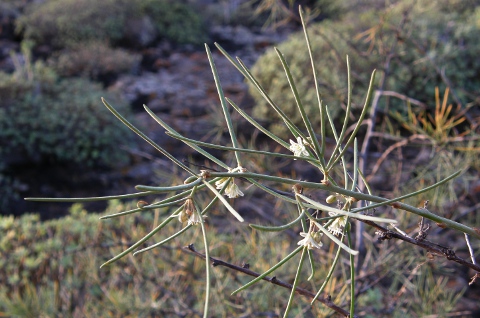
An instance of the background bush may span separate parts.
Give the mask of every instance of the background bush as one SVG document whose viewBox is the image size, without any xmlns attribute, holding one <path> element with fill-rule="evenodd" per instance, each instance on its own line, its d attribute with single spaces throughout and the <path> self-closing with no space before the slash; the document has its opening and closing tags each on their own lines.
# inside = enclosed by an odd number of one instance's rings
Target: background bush
<svg viewBox="0 0 480 318">
<path fill-rule="evenodd" d="M 118 44 L 125 40 L 132 21 L 148 17 L 155 26 L 160 38 L 165 38 L 176 43 L 200 43 L 205 39 L 202 20 L 196 11 L 186 4 L 177 1 L 163 0 L 134 1 L 124 0 L 108 0 L 99 2 L 94 0 L 50 0 L 42 3 L 33 3 L 27 7 L 26 14 L 17 20 L 17 30 L 24 33 L 25 38 L 38 42 L 50 44 L 57 48 L 71 47 L 81 42 L 88 42 L 94 40 L 100 40 L 112 44 Z"/>
<path fill-rule="evenodd" d="M 112 102 L 123 113 L 128 113 L 128 106 L 114 94 L 104 91 L 101 86 L 85 79 L 58 79 L 54 71 L 39 61 L 32 65 L 28 63 L 21 69 L 12 74 L 0 73 L 0 156 L 4 168 L 10 164 L 40 163 L 72 163 L 88 166 L 95 164 L 103 166 L 119 164 L 127 159 L 125 152 L 118 149 L 119 144 L 128 143 L 130 136 L 125 128 L 103 105 L 100 98 L 104 97 Z"/>
<path fill-rule="evenodd" d="M 70 49 L 66 49 L 49 60 L 49 64 L 53 67 L 60 76 L 65 77 L 80 76 L 95 80 L 108 80 L 114 78 L 121 73 L 128 73 L 137 68 L 141 58 L 139 54 L 132 54 L 123 49 L 116 49 L 112 48 L 102 41 L 91 41 L 93 42 L 84 43 L 77 45 Z"/>
<path fill-rule="evenodd" d="M 384 90 L 394 91 L 434 106 L 434 88 L 438 85 L 442 91 L 448 83 L 454 86 L 455 97 L 464 105 L 469 103 L 478 104 L 480 80 L 480 60 L 476 57 L 480 48 L 476 37 L 480 28 L 478 3 L 473 1 L 469 3 L 469 10 L 465 9 L 466 5 L 455 7 L 453 1 L 443 0 L 439 5 L 426 1 L 416 1 L 404 0 L 381 10 L 372 6 L 353 10 L 338 21 L 325 21 L 311 26 L 309 30 L 322 98 L 329 105 L 334 118 L 342 107 L 346 106 L 347 86 L 346 57 L 348 53 L 352 65 L 353 93 L 353 107 L 359 107 L 363 104 L 371 70 L 375 68 L 381 73 L 376 79 L 385 78 Z M 279 47 L 291 69 L 304 104 L 307 108 L 310 115 L 319 113 L 308 53 L 305 49 L 305 35 L 301 32 L 293 35 Z M 274 50 L 269 50 L 256 62 L 252 71 L 272 97 L 298 125 L 301 120 L 280 62 Z M 256 101 L 254 115 L 264 119 L 277 118 L 261 96 L 251 86 L 250 90 Z M 391 107 L 403 109 L 404 101 L 392 100 Z M 283 128 L 276 132 L 286 132 Z"/>
<path fill-rule="evenodd" d="M 179 1 L 171 0 L 136 0 L 138 6 L 142 15 L 147 15 L 153 22 L 157 31 L 161 37 L 180 44 L 203 44 L 207 39 L 205 26 L 202 18 L 197 11 L 194 10 L 191 5 L 189 6 Z"/>
</svg>

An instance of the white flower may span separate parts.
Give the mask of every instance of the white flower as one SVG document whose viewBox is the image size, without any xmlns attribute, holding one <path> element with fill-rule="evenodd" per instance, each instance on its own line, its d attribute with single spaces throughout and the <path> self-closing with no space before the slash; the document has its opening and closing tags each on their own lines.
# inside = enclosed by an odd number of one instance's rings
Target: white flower
<svg viewBox="0 0 480 318">
<path fill-rule="evenodd" d="M 344 228 L 346 224 L 347 218 L 346 216 L 342 216 L 337 218 L 336 218 L 328 228 L 329 231 L 335 235 L 339 235 L 339 234 L 343 233 L 343 228 Z M 333 212 L 329 212 L 329 215 L 332 216 L 337 216 L 338 214 Z"/>
<path fill-rule="evenodd" d="M 225 185 L 226 183 L 230 181 L 231 178 L 225 177 L 215 182 L 216 189 L 222 189 Z"/>
<path fill-rule="evenodd" d="M 313 249 L 314 247 L 320 249 L 323 244 L 319 242 L 320 238 L 322 235 L 317 235 L 320 233 L 315 233 L 307 232 L 309 233 L 301 232 L 300 235 L 301 236 L 305 238 L 301 240 L 296 244 L 305 246 L 309 249 Z"/>
<path fill-rule="evenodd" d="M 225 195 L 226 195 L 230 198 L 236 198 L 240 196 L 244 196 L 244 194 L 243 193 L 235 183 L 234 180 L 231 180 L 225 191 Z"/>
<path fill-rule="evenodd" d="M 230 198 L 236 198 L 240 196 L 244 196 L 244 194 L 243 193 L 235 183 L 234 178 L 225 177 L 215 182 L 216 189 L 221 189 L 226 185 L 224 184 L 229 183 L 226 188 L 224 194 Z M 242 167 L 237 167 L 237 168 L 230 170 L 229 169 L 229 173 L 242 172 L 247 171 Z"/>
<path fill-rule="evenodd" d="M 202 222 L 202 220 L 200 218 L 198 213 L 196 212 L 189 217 L 187 225 L 193 224 L 191 225 L 196 225 Z M 202 218 L 204 219 L 208 216 L 202 215 Z"/>
<path fill-rule="evenodd" d="M 295 156 L 300 156 L 298 157 L 305 156 L 309 156 L 309 154 L 307 150 L 306 149 L 304 141 L 301 137 L 297 137 L 297 142 L 294 142 L 294 141 L 290 139 L 290 144 L 292 145 L 288 148 L 294 153 Z"/>
</svg>

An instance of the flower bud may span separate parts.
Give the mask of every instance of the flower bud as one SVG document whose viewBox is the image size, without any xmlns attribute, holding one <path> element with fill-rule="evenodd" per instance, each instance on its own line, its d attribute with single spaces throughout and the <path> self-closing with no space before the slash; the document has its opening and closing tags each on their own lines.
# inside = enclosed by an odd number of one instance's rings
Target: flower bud
<svg viewBox="0 0 480 318">
<path fill-rule="evenodd" d="M 335 195 L 331 195 L 326 198 L 326 202 L 329 204 L 335 203 L 337 200 L 337 196 Z"/>
</svg>

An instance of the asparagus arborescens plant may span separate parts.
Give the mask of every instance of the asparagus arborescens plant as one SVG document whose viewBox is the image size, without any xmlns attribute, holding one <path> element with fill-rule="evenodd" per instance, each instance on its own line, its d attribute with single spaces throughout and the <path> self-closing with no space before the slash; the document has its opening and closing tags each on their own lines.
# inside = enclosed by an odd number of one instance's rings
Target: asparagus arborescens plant
<svg viewBox="0 0 480 318">
<path fill-rule="evenodd" d="M 243 193 L 236 182 L 240 177 L 265 193 L 297 207 L 298 211 L 294 221 L 282 226 L 250 225 L 258 231 L 283 231 L 297 224 L 301 224 L 303 230 L 298 234 L 298 247 L 269 270 L 261 274 L 247 273 L 257 278 L 232 292 L 237 293 L 262 280 L 286 263 L 292 265 L 295 255 L 300 254 L 297 273 L 293 284 L 289 286 L 291 294 L 283 316 L 287 317 L 297 294 L 310 296 L 313 302 L 318 300 L 344 316 L 355 317 L 355 280 L 354 257 L 359 253 L 352 248 L 351 233 L 352 222 L 364 222 L 380 229 L 385 236 L 388 230 L 377 223 L 395 224 L 396 220 L 372 215 L 373 209 L 390 206 L 400 212 L 412 213 L 435 222 L 443 227 L 456 230 L 480 239 L 480 231 L 437 215 L 425 208 L 418 208 L 399 202 L 409 197 L 418 195 L 443 184 L 457 176 L 459 172 L 422 190 L 392 199 L 388 199 L 373 195 L 368 187 L 368 193 L 359 192 L 357 185 L 360 179 L 364 181 L 364 172 L 358 169 L 358 151 L 356 135 L 372 98 L 375 71 L 373 71 L 362 111 L 354 129 L 350 134 L 346 133 L 351 110 L 350 64 L 347 56 L 348 82 L 348 97 L 344 123 L 338 132 L 326 106 L 318 93 L 318 118 L 308 118 L 288 65 L 281 52 L 277 50 L 304 125 L 300 127 L 294 124 L 283 112 L 281 106 L 272 100 L 241 60 L 232 58 L 226 51 L 216 44 L 224 56 L 255 86 L 291 132 L 292 138 L 286 141 L 271 133 L 224 95 L 209 46 L 205 46 L 228 129 L 231 138 L 232 146 L 215 145 L 186 138 L 172 128 L 145 106 L 145 110 L 165 129 L 168 135 L 182 141 L 223 169 L 223 171 L 197 170 L 186 165 L 174 157 L 129 122 L 106 101 L 102 100 L 106 107 L 122 122 L 187 173 L 185 184 L 165 187 L 135 186 L 139 192 L 115 196 L 86 198 L 26 198 L 33 201 L 77 202 L 131 198 L 168 193 L 166 197 L 150 204 L 141 201 L 136 209 L 101 217 L 110 218 L 175 205 L 179 207 L 143 238 L 121 253 L 104 263 L 102 267 L 110 264 L 130 253 L 138 254 L 162 245 L 181 235 L 196 225 L 200 225 L 203 233 L 206 259 L 210 260 L 206 231 L 204 219 L 219 200 L 239 222 L 244 222 L 243 218 L 224 197 L 241 200 Z M 315 167 L 323 178 L 322 180 L 304 181 L 247 170 L 243 164 L 247 156 L 262 155 L 272 159 L 278 157 L 305 162 Z M 316 264 L 312 254 L 329 240 L 339 247 L 327 276 L 323 279 L 320 289 L 311 294 L 297 286 L 302 279 L 301 270 L 304 263 L 308 262 L 312 271 L 311 280 Z M 232 108 L 275 143 L 284 148 L 285 152 L 271 152 L 240 148 L 230 114 Z M 334 304 L 328 297 L 320 297 L 336 266 L 340 256 L 349 254 L 351 299 L 349 309 L 343 309 Z M 183 224 L 183 228 L 177 233 L 144 249 L 136 250 L 164 227 L 177 219 Z M 202 147 L 234 152 L 236 161 L 235 166 L 231 166 L 202 149 Z M 332 154 L 327 157 L 325 135 L 328 125 L 333 132 L 336 143 Z M 208 309 L 210 285 L 210 262 L 206 261 L 207 290 L 203 317 L 208 317 Z M 213 199 L 203 207 L 195 197 L 201 191 L 208 191 L 214 194 Z M 330 194 L 325 204 L 303 193 L 308 189 L 310 193 L 322 191 Z M 288 195 L 270 186 L 265 186 L 266 182 L 281 185 L 291 185 L 294 194 Z M 313 76 L 317 82 L 308 33 L 304 23 L 306 43 L 312 62 Z M 353 169 L 347 170 L 346 150 L 353 148 Z M 321 123 L 320 132 L 314 132 L 311 122 L 315 120 Z M 354 208 L 360 199 L 365 201 L 364 208 Z M 320 211 L 328 212 L 328 217 L 320 217 Z"/>
</svg>

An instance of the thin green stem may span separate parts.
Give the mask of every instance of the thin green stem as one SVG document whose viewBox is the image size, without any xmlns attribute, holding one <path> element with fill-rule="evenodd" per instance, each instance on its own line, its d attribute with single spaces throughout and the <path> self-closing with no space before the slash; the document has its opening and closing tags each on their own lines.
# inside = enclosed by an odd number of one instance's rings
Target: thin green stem
<svg viewBox="0 0 480 318">
<path fill-rule="evenodd" d="M 164 203 L 157 202 L 143 207 L 141 208 L 134 209 L 113 214 L 107 215 L 100 217 L 100 219 L 107 219 L 131 214 L 142 211 L 154 210 L 157 209 L 170 206 L 175 205 L 179 203 L 183 203 L 187 198 L 188 197 L 185 197 L 178 200 L 173 201 L 169 201 Z"/>
<path fill-rule="evenodd" d="M 314 277 L 315 273 L 315 260 L 314 260 L 312 251 L 309 248 L 308 253 L 309 260 L 311 267 L 311 275 L 306 279 L 309 281 Z"/>
<path fill-rule="evenodd" d="M 355 299 L 355 264 L 354 255 L 350 254 L 350 272 L 351 278 L 350 276 L 351 284 L 351 294 L 350 313 L 350 317 L 354 317 Z M 347 218 L 347 224 L 345 228 L 345 231 L 347 235 L 348 243 L 349 247 L 352 247 L 351 233 L 350 228 L 351 230 L 351 225 Z"/>
<path fill-rule="evenodd" d="M 205 249 L 206 265 L 206 294 L 205 299 L 204 314 L 204 318 L 208 318 L 209 304 L 211 287 L 210 260 L 209 250 L 206 229 L 204 223 L 203 217 L 199 210 L 196 207 L 195 212 L 196 213 L 197 213 L 200 220 L 200 223 L 202 231 Z"/>
<path fill-rule="evenodd" d="M 271 106 L 284 122 L 289 130 L 290 130 L 295 137 L 299 136 L 306 140 L 306 137 L 301 131 L 283 111 L 283 110 L 276 105 L 267 93 L 251 73 L 242 61 L 242 60 L 237 57 L 237 60 L 241 66 L 244 70 L 248 77 L 247 77 L 254 85 L 267 102 Z"/>
<path fill-rule="evenodd" d="M 352 197 L 360 200 L 364 200 L 381 203 L 379 206 L 389 204 L 393 200 L 388 200 L 384 198 L 359 192 L 354 192 L 337 186 L 311 182 L 302 181 L 286 178 L 265 175 L 247 172 L 241 173 L 210 172 L 211 177 L 229 177 L 258 179 L 282 183 L 285 184 L 298 184 L 305 188 L 319 189 Z M 431 220 L 437 223 L 443 223 L 447 227 L 463 232 L 477 238 L 480 238 L 480 233 L 477 233 L 474 229 L 446 218 L 441 217 L 422 208 L 417 208 L 403 203 L 397 202 L 395 207 L 398 209 L 413 213 Z M 439 186 L 459 175 L 463 171 L 459 171 L 431 186 L 416 192 L 416 194 L 422 193 L 429 190 L 433 187 Z M 392 202 L 396 202 L 395 198 Z M 359 216 L 353 216 L 357 218 Z"/>
<path fill-rule="evenodd" d="M 266 277 L 269 274 L 273 272 L 280 267 L 294 256 L 302 249 L 305 247 L 303 246 L 298 246 L 295 250 L 288 255 L 278 263 L 268 270 L 248 283 L 239 288 L 233 292 L 232 291 L 232 296 L 243 290 L 247 288 Z"/>
<path fill-rule="evenodd" d="M 290 144 L 286 142 L 277 136 L 272 133 L 268 130 L 262 126 L 254 119 L 250 116 L 238 106 L 231 100 L 231 99 L 227 98 L 226 99 L 237 112 L 255 127 L 273 140 L 275 141 L 287 149 L 289 149 L 290 145 Z"/>
<path fill-rule="evenodd" d="M 280 231 L 285 230 L 293 226 L 299 222 L 305 215 L 306 209 L 304 209 L 298 218 L 287 224 L 280 226 L 265 226 L 253 224 L 249 224 L 250 227 L 261 231 Z"/>
<path fill-rule="evenodd" d="M 306 253 L 307 247 L 304 247 L 302 251 L 301 259 L 300 260 L 295 277 L 294 281 L 286 308 L 284 314 L 284 318 L 288 317 L 288 314 L 292 306 L 296 288 L 297 287 L 301 271 L 304 261 Z"/>
<path fill-rule="evenodd" d="M 139 185 L 135 186 L 136 189 L 142 191 L 149 191 L 153 193 L 162 193 L 175 191 L 179 191 L 183 190 L 190 189 L 202 183 L 202 179 L 200 176 L 198 179 L 194 181 L 189 183 L 176 186 L 160 187 L 149 186 Z"/>
<path fill-rule="evenodd" d="M 158 202 L 156 202 L 142 208 L 135 209 L 128 211 L 107 215 L 100 217 L 100 219 L 106 219 L 116 217 L 141 211 L 146 210 L 158 208 L 157 204 L 158 205 L 165 204 L 163 203 L 171 202 L 176 199 L 181 198 L 183 198 L 179 200 L 185 200 L 184 196 L 187 196 L 192 191 L 188 190 L 172 196 Z M 208 182 L 213 183 L 221 178 L 215 178 L 211 180 Z M 205 187 L 204 185 L 199 185 L 201 186 L 197 186 L 197 189 L 201 189 Z"/>
<path fill-rule="evenodd" d="M 318 291 L 314 297 L 311 302 L 311 305 L 313 305 L 316 300 L 324 290 L 326 286 L 330 280 L 336 267 L 342 249 L 339 247 L 338 246 L 337 252 L 331 266 L 330 267 L 329 272 L 328 272 L 324 282 L 323 283 Z"/>
<path fill-rule="evenodd" d="M 354 163 L 353 174 L 354 172 L 353 183 L 351 189 L 351 191 L 355 191 L 357 186 L 358 178 L 358 149 L 357 140 L 355 137 L 354 142 Z"/>
<path fill-rule="evenodd" d="M 28 197 L 23 200 L 29 201 L 40 202 L 87 202 L 104 201 L 118 199 L 125 199 L 141 197 L 149 195 L 154 194 L 153 192 L 148 191 L 142 192 L 137 193 L 120 195 L 106 196 L 99 197 L 79 198 L 48 198 L 32 197 Z"/>
</svg>

